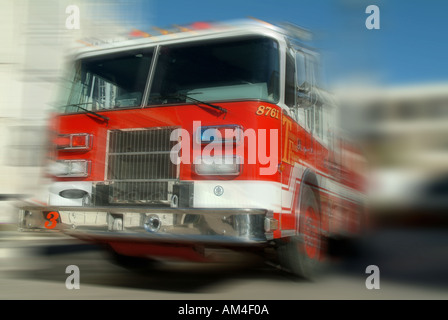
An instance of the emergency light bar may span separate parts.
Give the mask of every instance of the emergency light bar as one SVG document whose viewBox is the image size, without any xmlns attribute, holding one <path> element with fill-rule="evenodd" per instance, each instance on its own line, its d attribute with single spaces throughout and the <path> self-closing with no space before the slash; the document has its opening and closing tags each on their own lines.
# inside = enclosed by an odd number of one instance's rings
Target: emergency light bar
<svg viewBox="0 0 448 320">
<path fill-rule="evenodd" d="M 123 39 L 119 40 L 99 40 L 92 42 L 86 39 L 79 39 L 78 42 L 90 47 L 99 45 L 108 44 L 119 41 L 124 41 L 132 39 L 145 38 L 158 38 L 158 36 L 171 35 L 175 35 L 181 33 L 195 32 L 199 31 L 215 29 L 224 29 L 241 28 L 260 25 L 284 34 L 291 37 L 294 37 L 303 41 L 310 41 L 312 38 L 312 33 L 308 30 L 304 28 L 288 22 L 283 22 L 274 24 L 252 17 L 248 17 L 247 19 L 243 19 L 221 23 L 207 22 L 197 21 L 185 26 L 173 25 L 167 28 L 160 28 L 153 25 L 152 29 L 155 33 L 149 33 L 145 31 L 134 28 L 125 35 Z"/>
</svg>

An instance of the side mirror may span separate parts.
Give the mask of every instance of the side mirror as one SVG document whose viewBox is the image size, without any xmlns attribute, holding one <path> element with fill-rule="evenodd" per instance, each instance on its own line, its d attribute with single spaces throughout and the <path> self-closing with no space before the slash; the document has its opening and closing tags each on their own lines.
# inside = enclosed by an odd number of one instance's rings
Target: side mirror
<svg viewBox="0 0 448 320">
<path fill-rule="evenodd" d="M 311 89 L 311 85 L 307 82 L 306 81 L 304 82 L 300 85 L 297 86 L 297 92 L 302 94 L 309 94 L 309 93 Z"/>
<path fill-rule="evenodd" d="M 310 90 L 309 88 L 303 85 L 302 86 L 298 86 L 297 88 L 297 92 L 300 94 L 309 94 Z"/>
<path fill-rule="evenodd" d="M 297 87 L 296 91 L 297 95 L 296 100 L 298 109 L 299 108 L 305 108 L 309 106 L 309 102 L 310 98 L 311 88 L 307 82 L 305 82 L 301 85 Z"/>
</svg>

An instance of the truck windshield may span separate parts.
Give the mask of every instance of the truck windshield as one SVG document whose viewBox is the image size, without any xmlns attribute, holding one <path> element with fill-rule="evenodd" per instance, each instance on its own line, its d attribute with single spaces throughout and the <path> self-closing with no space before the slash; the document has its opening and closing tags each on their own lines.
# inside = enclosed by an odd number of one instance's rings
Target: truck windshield
<svg viewBox="0 0 448 320">
<path fill-rule="evenodd" d="M 63 105 L 63 113 L 80 112 L 84 109 L 93 111 L 106 109 L 128 107 L 136 107 L 140 106 L 147 80 L 150 66 L 153 55 L 153 49 L 148 50 L 134 51 L 128 51 L 124 53 L 103 55 L 93 57 L 77 61 L 75 65 L 74 75 L 71 80 L 68 101 L 67 105 Z"/>
<path fill-rule="evenodd" d="M 191 97 L 201 101 L 220 101 L 254 99 L 272 102 L 277 102 L 279 98 L 279 62 L 278 43 L 274 40 L 264 37 L 246 38 L 206 41 L 163 46 L 159 55 L 147 105 L 154 105 L 170 103 L 191 102 L 185 97 Z"/>
<path fill-rule="evenodd" d="M 66 88 L 68 96 L 61 111 L 67 113 L 107 110 L 121 108 L 135 108 L 143 105 L 152 106 L 170 103 L 192 103 L 192 101 L 224 101 L 253 99 L 277 103 L 279 98 L 279 54 L 278 44 L 275 40 L 259 36 L 257 37 L 199 41 L 161 46 L 154 72 L 147 101 L 142 101 L 154 55 L 154 48 L 149 48 L 137 50 L 93 56 L 76 61 L 74 70 Z"/>
</svg>

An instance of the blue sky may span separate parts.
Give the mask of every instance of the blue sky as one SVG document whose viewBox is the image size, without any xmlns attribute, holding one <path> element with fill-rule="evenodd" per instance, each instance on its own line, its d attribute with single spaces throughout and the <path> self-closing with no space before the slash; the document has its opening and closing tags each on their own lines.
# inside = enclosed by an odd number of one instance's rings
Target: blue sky
<svg viewBox="0 0 448 320">
<path fill-rule="evenodd" d="M 445 59 L 448 48 L 448 22 L 447 18 L 448 2 L 441 0 L 275 0 L 227 0 L 223 1 L 205 0 L 143 0 L 143 5 L 140 14 L 148 24 L 142 28 L 169 26 L 173 24 L 186 24 L 197 21 L 222 21 L 243 18 L 251 16 L 270 22 L 288 21 L 312 30 L 316 35 L 313 43 L 322 53 L 324 66 L 326 71 L 325 76 L 329 85 L 339 82 L 359 81 L 361 76 L 364 81 L 384 85 L 396 85 L 418 83 L 448 82 L 448 64 Z M 367 5 L 378 5 L 380 12 L 380 30 L 368 30 L 364 24 L 368 16 L 365 12 Z"/>
</svg>

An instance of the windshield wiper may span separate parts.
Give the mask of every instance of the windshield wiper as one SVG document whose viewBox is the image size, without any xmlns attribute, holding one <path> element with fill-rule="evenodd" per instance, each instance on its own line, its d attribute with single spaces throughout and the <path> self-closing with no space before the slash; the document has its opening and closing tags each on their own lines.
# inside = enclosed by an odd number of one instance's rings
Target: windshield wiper
<svg viewBox="0 0 448 320">
<path fill-rule="evenodd" d="M 201 104 L 211 107 L 222 112 L 223 113 L 227 114 L 227 109 L 224 108 L 220 106 L 208 103 L 191 97 L 185 94 L 179 94 L 182 96 L 186 98 L 186 99 L 190 99 L 190 100 L 195 102 Z"/>
<path fill-rule="evenodd" d="M 179 98 L 188 99 L 194 102 L 199 105 L 204 105 L 215 109 L 221 112 L 222 113 L 227 114 L 227 109 L 223 108 L 223 107 L 206 102 L 193 98 L 187 94 L 181 93 L 177 92 L 179 93 L 169 94 L 166 96 L 163 97 L 166 98 Z M 225 114 L 224 117 L 225 119 Z"/>
<path fill-rule="evenodd" d="M 90 102 L 89 103 L 85 103 L 71 104 L 64 106 L 67 107 L 76 107 L 84 111 L 88 114 L 90 114 L 105 121 L 107 124 L 109 120 L 109 118 L 108 117 L 101 115 L 93 111 L 87 109 L 83 107 L 81 107 L 81 105 L 94 104 Z"/>
</svg>

